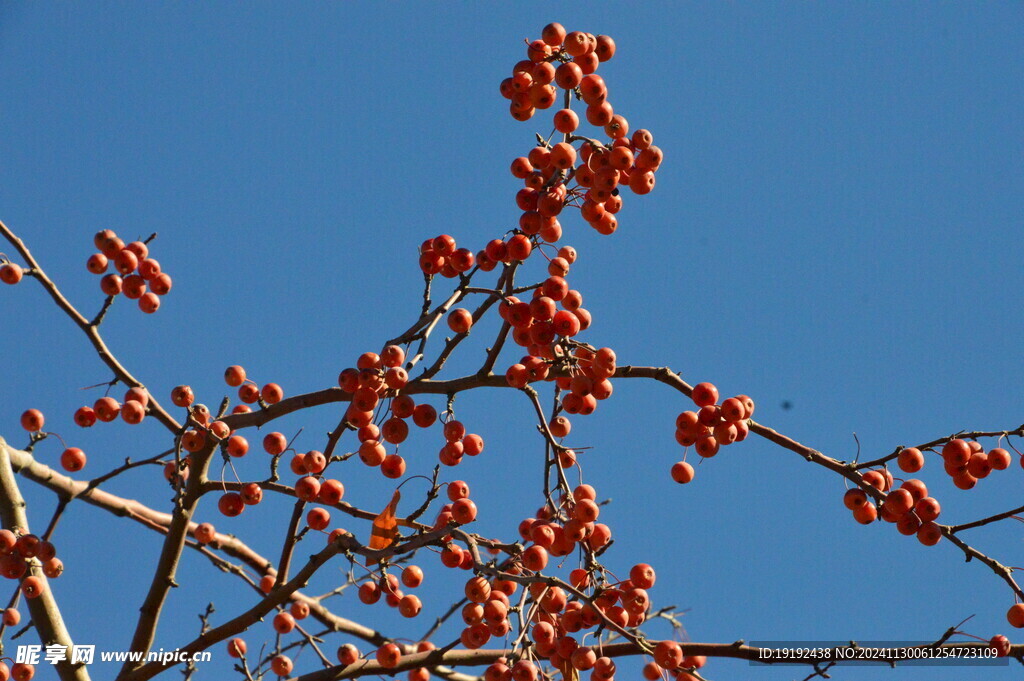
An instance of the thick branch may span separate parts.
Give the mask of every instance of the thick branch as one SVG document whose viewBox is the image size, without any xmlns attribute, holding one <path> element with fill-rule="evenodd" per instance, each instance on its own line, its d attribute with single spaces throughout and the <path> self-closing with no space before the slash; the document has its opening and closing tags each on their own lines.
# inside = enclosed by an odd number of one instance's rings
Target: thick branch
<svg viewBox="0 0 1024 681">
<path fill-rule="evenodd" d="M 33 559 L 30 568 L 30 572 L 41 579 L 45 585 L 41 596 L 26 599 L 26 604 L 43 646 L 56 645 L 66 646 L 68 657 L 55 666 L 61 681 L 89 681 L 89 675 L 85 665 L 80 663 L 73 665 L 69 662 L 71 648 L 73 644 L 69 633 L 65 625 L 50 585 L 42 572 L 39 562 Z M 26 505 L 18 487 L 6 442 L 0 437 L 0 516 L 6 529 L 21 528 L 25 533 L 29 531 L 27 515 L 25 511 Z"/>
<path fill-rule="evenodd" d="M 183 495 L 177 501 L 165 538 L 149 590 L 140 610 L 140 614 L 129 650 L 148 653 L 152 646 L 163 605 L 171 588 L 176 586 L 175 577 L 180 557 L 185 545 L 192 515 L 202 495 L 201 490 L 212 455 L 212 443 L 193 457 L 190 467 L 190 476 Z M 119 679 L 128 671 L 140 665 L 136 662 L 127 661 L 123 666 Z"/>
</svg>

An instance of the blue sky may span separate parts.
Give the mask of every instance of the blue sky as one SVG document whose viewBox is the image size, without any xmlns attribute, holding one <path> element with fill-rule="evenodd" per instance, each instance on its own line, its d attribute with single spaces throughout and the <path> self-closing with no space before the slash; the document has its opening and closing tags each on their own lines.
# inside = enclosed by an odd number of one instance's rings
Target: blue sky
<svg viewBox="0 0 1024 681">
<path fill-rule="evenodd" d="M 45 5 L 0 2 L 0 218 L 24 238 L 67 295 L 87 313 L 102 303 L 96 280 L 84 267 L 94 231 L 108 226 L 132 238 L 159 232 L 152 251 L 175 280 L 159 314 L 145 317 L 119 300 L 103 328 L 114 350 L 164 401 L 172 386 L 189 382 L 206 404 L 220 402 L 223 367 L 240 362 L 261 382 L 277 380 L 289 395 L 333 385 L 337 371 L 407 327 L 419 312 L 420 286 L 414 247 L 444 231 L 475 251 L 517 223 L 509 162 L 550 129 L 545 115 L 523 124 L 511 120 L 497 86 L 547 21 L 615 37 L 619 54 L 601 69 L 617 111 L 652 132 L 666 156 L 652 195 L 627 198 L 617 234 L 602 238 L 577 218 L 564 219 L 565 239 L 582 254 L 570 277 L 595 319 L 584 340 L 616 348 L 621 364 L 669 365 L 690 381 L 713 380 L 724 393 L 754 396 L 758 420 L 838 458 L 871 457 L 963 429 L 1011 429 L 1022 422 L 1019 234 L 1024 213 L 1022 12 L 1013 3 L 719 3 L 485 4 L 258 3 Z M 1014 599 L 1002 581 L 946 543 L 929 549 L 883 525 L 860 527 L 842 505 L 840 479 L 756 438 L 724 450 L 685 488 L 671 482 L 667 470 L 680 456 L 671 425 L 686 400 L 661 386 L 619 380 L 613 397 L 591 417 L 574 419 L 574 443 L 588 446 L 585 478 L 615 502 L 604 511 L 618 539 L 608 563 L 622 570 L 643 559 L 660 570 L 654 603 L 686 607 L 685 625 L 693 640 L 930 640 L 971 614 L 968 631 L 983 637 L 1009 632 L 1003 615 Z M 30 405 L 46 410 L 49 426 L 88 452 L 93 473 L 168 446 L 155 424 L 76 429 L 72 410 L 99 395 L 78 389 L 110 378 L 76 329 L 29 283 L 0 293 L 7 333 L 0 336 L 0 434 L 20 445 L 17 416 Z M 148 562 L 159 544 L 157 536 L 85 506 L 63 520 L 55 539 L 68 570 L 55 586 L 74 636 L 114 649 L 125 646 L 149 576 L 119 567 Z M 486 453 L 458 470 L 480 500 L 482 532 L 508 536 L 540 504 L 541 451 L 528 402 L 517 394 L 489 390 L 457 401 L 458 415 L 487 440 Z M 197 556 L 188 555 L 157 644 L 171 648 L 192 637 L 210 594 L 225 620 L 251 597 Z M 953 523 L 1019 506 L 1020 467 L 993 475 L 969 493 L 954 489 L 934 462 L 922 474 Z M 198 514 L 276 556 L 289 505 L 268 503 L 232 521 L 219 516 L 209 503 Z M 1024 564 L 1016 523 L 973 531 L 968 539 L 1009 566 Z M 352 503 L 383 506 L 391 488 L 380 476 L 353 469 L 343 475 Z M 117 479 L 111 492 L 166 505 L 156 470 Z M 723 661 L 708 666 L 709 678 L 803 679 L 803 668 L 753 669 Z M 326 408 L 280 425 L 292 432 L 305 425 L 299 447 L 319 447 L 337 412 Z M 427 624 L 400 622 L 382 609 L 344 603 L 343 613 L 412 637 Z M 459 586 L 424 558 L 430 590 L 423 602 L 438 607 Z M 411 472 L 431 469 L 439 435 L 433 430 L 412 441 Z M 969 670 L 927 667 L 887 674 L 900 679 L 955 679 Z M 33 524 L 45 524 L 53 499 L 25 484 Z M 448 374 L 470 369 L 487 341 L 478 333 Z M 834 678 L 876 679 L 877 670 L 842 669 Z M 39 459 L 55 463 L 60 447 L 46 442 Z M 267 626 L 247 636 L 251 646 L 271 636 Z M 263 461 L 246 459 L 243 466 L 256 479 Z M 984 678 L 1011 679 L 1010 669 L 995 669 Z M 207 673 L 229 668 L 220 653 Z"/>
</svg>

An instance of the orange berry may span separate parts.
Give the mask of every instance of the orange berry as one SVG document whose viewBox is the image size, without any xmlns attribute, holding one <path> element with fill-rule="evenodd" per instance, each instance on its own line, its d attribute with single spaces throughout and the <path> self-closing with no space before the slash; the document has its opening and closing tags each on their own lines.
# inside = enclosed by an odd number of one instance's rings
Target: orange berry
<svg viewBox="0 0 1024 681">
<path fill-rule="evenodd" d="M 263 446 L 267 453 L 276 456 L 281 454 L 287 449 L 287 438 L 281 432 L 271 432 L 264 437 Z"/>
<path fill-rule="evenodd" d="M 422 607 L 422 602 L 416 595 L 408 594 L 403 596 L 399 599 L 398 610 L 402 616 L 408 618 L 413 618 L 420 614 Z"/>
<path fill-rule="evenodd" d="M 285 655 L 276 655 L 271 662 L 271 668 L 274 673 L 281 677 L 288 676 L 291 672 L 293 668 L 293 664 L 290 658 Z"/>
<path fill-rule="evenodd" d="M 591 44 L 586 34 L 579 31 L 573 31 L 565 36 L 562 42 L 564 50 L 570 55 L 574 57 L 583 55 L 591 50 Z"/>
<path fill-rule="evenodd" d="M 395 643 L 388 643 L 379 648 L 376 653 L 376 658 L 379 664 L 385 668 L 392 668 L 398 665 L 401 658 L 401 650 Z"/>
<path fill-rule="evenodd" d="M 923 522 L 927 522 L 936 520 L 940 514 L 941 510 L 941 506 L 937 500 L 931 497 L 924 497 L 915 503 L 915 511 L 917 515 Z"/>
<path fill-rule="evenodd" d="M 608 61 L 614 56 L 616 48 L 614 40 L 610 37 L 606 35 L 598 35 L 596 38 L 597 43 L 595 48 L 595 52 L 598 59 L 602 62 Z"/>
<path fill-rule="evenodd" d="M 466 497 L 453 502 L 451 511 L 454 520 L 460 524 L 467 524 L 473 522 L 477 516 L 477 508 L 474 502 Z"/>
<path fill-rule="evenodd" d="M 135 271 L 139 263 L 139 258 L 135 253 L 125 248 L 114 257 L 114 264 L 119 273 L 123 275 L 127 275 Z"/>
<path fill-rule="evenodd" d="M 971 448 L 965 440 L 957 438 L 951 440 L 944 445 L 941 451 L 943 458 L 952 465 L 966 465 L 970 459 L 972 452 Z"/>
<path fill-rule="evenodd" d="M 931 521 L 923 522 L 917 533 L 917 537 L 921 543 L 927 546 L 931 546 L 936 544 L 942 539 L 942 532 L 938 525 Z"/>
<path fill-rule="evenodd" d="M 228 517 L 235 517 L 241 514 L 244 510 L 245 504 L 239 493 L 229 492 L 221 496 L 218 501 L 218 508 L 222 514 Z"/>
<path fill-rule="evenodd" d="M 28 599 L 34 599 L 40 596 L 45 592 L 46 588 L 45 584 L 40 577 L 34 575 L 23 578 L 21 585 L 21 593 Z"/>
<path fill-rule="evenodd" d="M 18 283 L 22 280 L 24 272 L 20 266 L 14 263 L 6 263 L 0 267 L 0 281 L 10 285 L 14 285 Z"/>
<path fill-rule="evenodd" d="M 928 489 L 924 482 L 918 479 L 911 479 L 903 482 L 900 487 L 911 493 L 915 504 L 921 499 L 928 496 Z"/>
<path fill-rule="evenodd" d="M 243 384 L 246 378 L 246 373 L 243 367 L 236 365 L 232 365 L 227 368 L 224 373 L 225 382 L 232 387 L 237 387 Z"/>
<path fill-rule="evenodd" d="M 264 402 L 268 404 L 275 404 L 283 399 L 284 396 L 282 388 L 276 383 L 268 383 L 260 390 L 260 395 Z"/>
<path fill-rule="evenodd" d="M 101 253 L 94 253 L 87 261 L 87 268 L 89 272 L 99 275 L 104 273 L 107 269 L 109 261 L 105 255 Z"/>
<path fill-rule="evenodd" d="M 671 471 L 671 476 L 676 483 L 685 484 L 693 480 L 695 474 L 692 465 L 683 461 L 673 464 Z"/>
<path fill-rule="evenodd" d="M 208 523 L 202 523 L 196 527 L 193 533 L 197 542 L 204 545 L 210 543 L 215 538 L 216 534 L 215 528 L 212 524 L 207 522 Z"/>
<path fill-rule="evenodd" d="M 406 468 L 406 463 L 403 457 L 397 454 L 388 454 L 380 465 L 381 470 L 384 476 L 391 479 L 396 479 L 400 478 L 404 475 Z"/>
<path fill-rule="evenodd" d="M 471 313 L 467 310 L 463 308 L 458 308 L 450 313 L 447 320 L 449 328 L 456 333 L 463 334 L 468 333 L 473 324 L 473 318 Z"/>
<path fill-rule="evenodd" d="M 1009 639 L 1003 635 L 996 635 L 991 638 L 989 642 L 990 647 L 996 652 L 997 657 L 1005 657 L 1009 655 L 1011 647 Z"/>
<path fill-rule="evenodd" d="M 546 25 L 542 30 L 541 37 L 544 42 L 550 46 L 555 47 L 560 46 L 563 42 L 567 34 L 565 28 L 559 23 L 553 22 Z"/>
<path fill-rule="evenodd" d="M 42 412 L 37 409 L 28 409 L 21 416 L 20 421 L 22 428 L 30 432 L 34 432 L 41 431 L 45 422 L 45 418 Z"/>
<path fill-rule="evenodd" d="M 432 425 L 437 420 L 437 412 L 430 404 L 420 404 L 415 406 L 412 413 L 413 422 L 418 426 L 422 428 L 426 428 Z"/>
<path fill-rule="evenodd" d="M 877 519 L 877 509 L 872 503 L 865 503 L 853 510 L 853 514 L 856 521 L 862 524 L 869 524 L 873 522 Z"/>
<path fill-rule="evenodd" d="M 1007 450 L 1002 448 L 995 448 L 987 453 L 987 460 L 990 467 L 995 470 L 1005 470 L 1011 465 L 1011 456 Z"/>
<path fill-rule="evenodd" d="M 629 128 L 628 121 L 622 116 L 618 114 L 614 115 L 609 123 L 605 125 L 605 132 L 608 137 L 612 139 L 619 139 L 624 138 L 628 134 Z"/>
<path fill-rule="evenodd" d="M 104 229 L 99 231 L 94 235 L 93 242 L 96 248 L 101 249 L 104 243 L 111 239 L 116 238 L 116 233 L 110 229 Z"/>
<path fill-rule="evenodd" d="M 567 62 L 556 68 L 555 77 L 555 83 L 561 88 L 570 90 L 580 85 L 584 76 L 583 72 L 578 64 L 571 62 Z"/>
<path fill-rule="evenodd" d="M 135 300 L 140 299 L 146 291 L 146 282 L 139 274 L 131 274 L 123 279 L 123 293 L 127 298 Z"/>
<path fill-rule="evenodd" d="M 553 120 L 555 129 L 561 133 L 570 134 L 578 129 L 580 121 L 578 115 L 570 109 L 562 109 L 555 113 Z"/>
<path fill-rule="evenodd" d="M 901 488 L 892 491 L 887 495 L 883 503 L 886 510 L 894 516 L 898 517 L 907 513 L 913 508 L 915 501 L 913 496 L 910 491 Z"/>
<path fill-rule="evenodd" d="M 244 640 L 240 638 L 232 638 L 229 642 L 227 647 L 229 656 L 233 658 L 239 658 L 245 655 L 247 650 L 247 646 Z"/>
<path fill-rule="evenodd" d="M 34 677 L 35 671 L 34 665 L 27 663 L 14 663 L 10 669 L 10 678 L 14 681 L 30 681 Z M 5 663 L 0 663 L 0 665 L 3 665 L 2 669 L 3 673 L 7 674 L 7 668 Z"/>
<path fill-rule="evenodd" d="M 161 267 L 159 262 L 152 258 L 146 258 L 141 260 L 137 269 L 139 274 L 144 280 L 148 281 L 152 280 L 161 274 Z"/>
<path fill-rule="evenodd" d="M 65 449 L 60 458 L 61 464 L 64 469 L 70 472 L 76 472 L 82 470 L 86 463 L 86 455 L 81 449 L 73 447 Z"/>
<path fill-rule="evenodd" d="M 563 142 L 559 142 L 552 147 L 550 154 L 549 161 L 552 166 L 560 170 L 566 170 L 572 168 L 575 164 L 577 156 L 576 149 L 570 144 Z"/>
<path fill-rule="evenodd" d="M 898 456 L 897 461 L 899 468 L 903 471 L 909 473 L 915 473 L 921 470 L 925 464 L 923 453 L 918 449 L 914 447 L 909 447 L 901 450 Z"/>
<path fill-rule="evenodd" d="M 683 655 L 681 648 L 675 641 L 663 640 L 658 643 L 654 649 L 654 659 L 658 666 L 664 669 L 675 669 L 681 666 Z"/>
<path fill-rule="evenodd" d="M 1007 621 L 1015 628 L 1024 628 L 1024 604 L 1017 603 L 1010 607 L 1010 608 L 1007 612 Z"/>
<path fill-rule="evenodd" d="M 98 419 L 103 422 L 110 422 L 117 418 L 121 405 L 113 398 L 108 396 L 99 399 L 94 403 L 93 408 L 95 414 Z"/>
<path fill-rule="evenodd" d="M 697 406 L 702 407 L 716 404 L 719 394 L 717 389 L 713 384 L 706 382 L 696 384 L 692 391 L 691 398 Z"/>
</svg>

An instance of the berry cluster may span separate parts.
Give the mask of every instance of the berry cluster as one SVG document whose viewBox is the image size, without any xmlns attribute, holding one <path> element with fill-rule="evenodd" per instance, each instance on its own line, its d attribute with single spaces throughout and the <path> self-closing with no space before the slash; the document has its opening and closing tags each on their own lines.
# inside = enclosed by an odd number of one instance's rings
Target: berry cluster
<svg viewBox="0 0 1024 681">
<path fill-rule="evenodd" d="M 613 111 L 605 81 L 596 72 L 601 62 L 611 59 L 615 53 L 615 42 L 609 37 L 576 31 L 569 33 L 559 24 L 551 23 L 542 30 L 542 38 L 528 43 L 527 58 L 513 66 L 512 76 L 501 81 L 500 92 L 510 103 L 511 116 L 520 121 L 529 120 L 538 109 L 550 109 L 559 97 L 555 85 L 564 91 L 564 107 L 553 115 L 554 130 L 563 134 L 563 140 L 553 144 L 543 139 L 526 157 L 515 158 L 511 166 L 512 175 L 524 181 L 525 186 L 516 196 L 517 205 L 524 212 L 520 219 L 520 230 L 527 235 L 539 234 L 548 242 L 555 242 L 562 233 L 557 218 L 566 204 L 578 207 L 583 218 L 600 234 L 611 234 L 618 228 L 616 215 L 623 205 L 619 186 L 628 186 L 637 195 L 648 194 L 655 186 L 655 174 L 664 158 L 661 150 L 653 144 L 653 135 L 642 128 L 631 135 L 628 120 Z M 579 116 L 570 107 L 572 95 L 586 104 L 585 117 L 587 122 L 602 129 L 608 143 L 575 134 L 580 124 Z"/>
<path fill-rule="evenodd" d="M 357 435 L 360 442 L 358 453 L 360 460 L 368 466 L 379 467 L 385 477 L 396 479 L 405 475 L 406 462 L 397 452 L 397 446 L 407 439 L 409 432 L 408 419 L 421 428 L 429 428 L 439 419 L 436 409 L 427 403 L 416 404 L 412 396 L 399 394 L 409 380 L 408 372 L 401 366 L 405 361 L 405 351 L 397 345 L 391 345 L 383 349 L 380 355 L 372 352 L 363 353 L 358 359 L 356 368 L 347 368 L 339 374 L 338 382 L 341 389 L 352 396 L 346 415 L 348 422 L 358 428 Z M 464 455 L 475 456 L 483 451 L 484 441 L 478 434 L 467 434 L 465 426 L 459 421 L 449 418 L 443 428 L 445 443 L 439 454 L 440 461 L 448 466 L 459 465 Z M 391 416 L 378 426 L 374 421 L 379 413 L 382 419 L 390 410 Z M 384 442 L 396 445 L 396 452 L 388 454 Z"/>
<path fill-rule="evenodd" d="M 754 411 L 754 401 L 744 394 L 723 400 L 721 404 L 717 404 L 719 394 L 715 385 L 704 381 L 694 386 L 691 397 L 700 410 L 681 412 L 676 420 L 676 441 L 684 447 L 694 446 L 696 451 L 701 457 L 708 458 L 715 456 L 721 447 L 744 440 L 749 432 L 748 422 Z M 684 460 L 672 465 L 671 474 L 676 483 L 689 483 L 694 477 L 694 468 Z"/>
<path fill-rule="evenodd" d="M 123 421 L 131 425 L 137 425 L 145 418 L 149 405 L 149 395 L 146 389 L 139 387 L 133 387 L 126 391 L 123 402 L 119 403 L 115 398 L 107 396 L 97 399 L 92 406 L 83 406 L 76 410 L 73 416 L 75 423 L 81 427 L 86 428 L 93 426 L 97 421 L 106 422 L 115 421 L 119 414 Z"/>
<path fill-rule="evenodd" d="M 580 484 L 570 494 L 563 497 L 561 510 L 556 513 L 547 506 L 538 509 L 536 517 L 525 518 L 520 524 L 518 529 L 521 539 L 532 544 L 522 552 L 521 561 L 523 568 L 536 572 L 545 569 L 550 556 L 561 557 L 570 555 L 577 546 L 591 552 L 599 552 L 612 540 L 611 528 L 604 524 L 596 522 L 600 514 L 600 507 L 596 501 L 596 490 L 590 484 Z"/>
<path fill-rule="evenodd" d="M 584 645 L 573 635 L 603 625 L 602 616 L 621 627 L 636 626 L 643 622 L 650 605 L 648 591 L 654 584 L 657 575 L 649 564 L 637 564 L 631 568 L 628 579 L 613 583 L 593 584 L 593 575 L 582 569 L 572 570 L 570 585 L 578 591 L 593 591 L 587 602 L 560 587 L 536 583 L 529 585 L 530 599 L 534 605 L 528 624 L 534 656 L 545 658 L 556 669 L 579 672 L 590 671 L 592 681 L 612 681 L 616 670 L 614 662 L 590 646 Z M 471 603 L 463 610 L 466 621 L 472 621 L 466 614 L 483 620 L 469 626 L 463 633 L 462 642 L 468 648 L 482 647 L 491 635 L 499 635 L 507 616 L 507 599 L 517 588 L 516 583 L 495 579 L 489 584 L 480 577 L 467 583 L 466 594 Z M 489 681 L 536 681 L 542 674 L 536 662 L 530 659 L 521 659 L 511 664 L 506 660 L 499 660 L 488 667 L 483 677 Z M 679 645 L 671 641 L 662 641 L 654 647 L 655 664 L 661 669 L 673 672 L 682 668 L 696 669 L 704 665 L 704 658 L 683 656 Z"/>
<path fill-rule="evenodd" d="M 866 471 L 862 481 L 887 495 L 879 508 L 870 502 L 864 490 L 857 488 L 848 490 L 844 496 L 844 503 L 853 513 L 855 519 L 862 524 L 870 524 L 878 518 L 896 524 L 898 531 L 908 536 L 916 534 L 921 543 L 931 546 L 939 542 L 943 536 L 941 528 L 935 523 L 940 511 L 939 501 L 927 495 L 927 488 L 921 480 L 913 479 L 903 482 L 898 489 L 892 490 L 894 478 L 886 468 Z M 1010 467 L 1013 458 L 1005 448 L 997 447 L 987 452 L 978 441 L 953 438 L 945 443 L 941 450 L 945 471 L 959 489 L 968 490 L 973 488 L 979 480 L 988 476 L 992 470 L 1004 470 Z M 923 469 L 925 462 L 923 451 L 916 447 L 901 448 L 897 456 L 897 464 L 904 473 L 917 473 Z"/>
<path fill-rule="evenodd" d="M 957 438 L 951 440 L 944 445 L 941 452 L 944 462 L 944 470 L 952 479 L 955 486 L 964 490 L 972 489 L 980 479 L 987 477 L 994 470 L 1004 470 L 1010 467 L 1013 458 L 1005 448 L 997 447 L 986 453 L 980 443 L 974 440 L 968 441 Z"/>
<path fill-rule="evenodd" d="M 62 561 L 56 557 L 56 549 L 51 542 L 43 540 L 36 535 L 18 530 L 1 529 L 0 534 L 0 575 L 8 579 L 21 580 L 21 592 L 27 599 L 35 599 L 44 593 L 46 586 L 44 581 L 36 575 L 27 575 L 34 561 L 38 561 L 45 576 L 52 579 L 59 577 L 64 569 Z M 11 614 L 9 610 L 4 612 L 4 620 L 17 617 L 17 610 Z"/>
<path fill-rule="evenodd" d="M 845 491 L 843 502 L 859 523 L 870 524 L 879 519 L 895 524 L 900 533 L 908 536 L 915 535 L 922 544 L 932 547 L 943 538 L 943 529 L 936 521 L 942 509 L 938 500 L 929 495 L 925 483 L 918 479 L 907 479 L 893 490 L 894 478 L 886 468 L 868 470 L 862 477 L 864 483 L 886 494 L 879 507 L 872 503 L 863 489 L 853 488 Z M 958 489 L 971 490 L 980 479 L 987 477 L 994 470 L 1007 470 L 1013 461 L 1007 449 L 996 447 L 987 452 L 978 441 L 952 437 L 943 446 L 940 453 L 944 462 L 944 470 Z M 896 455 L 897 464 L 904 473 L 918 473 L 925 465 L 924 453 L 918 447 L 904 447 Z M 1007 613 L 1008 622 L 1016 628 L 1024 628 L 1024 604 L 1014 604 Z M 998 651 L 1009 645 L 1005 637 L 995 636 L 990 643 Z M 1024 467 L 1024 456 L 1020 461 Z"/>
<path fill-rule="evenodd" d="M 863 475 L 864 482 L 887 495 L 879 508 L 871 503 L 863 489 L 857 488 L 848 489 L 844 496 L 844 505 L 853 512 L 854 519 L 863 524 L 870 524 L 880 517 L 887 522 L 894 523 L 900 533 L 909 536 L 916 535 L 921 543 L 930 546 L 936 544 L 942 537 L 942 531 L 935 522 L 941 511 L 940 503 L 928 494 L 927 486 L 920 479 L 909 479 L 902 482 L 899 488 L 893 489 L 894 478 L 886 469 L 870 470 Z"/>
<path fill-rule="evenodd" d="M 511 326 L 513 342 L 524 348 L 536 359 L 525 358 L 519 365 L 512 365 L 506 375 L 511 385 L 521 387 L 528 382 L 545 378 L 547 374 L 536 361 L 562 360 L 579 346 L 570 339 L 591 326 L 593 319 L 589 311 L 582 307 L 583 298 L 580 292 L 569 288 L 567 278 L 570 267 L 578 257 L 575 248 L 563 246 L 555 257 L 549 260 L 547 269 L 549 276 L 538 286 L 534 288 L 530 302 L 522 301 L 516 296 L 506 296 L 499 307 L 499 315 Z M 590 358 L 587 348 L 579 351 L 581 361 L 588 362 Z M 525 372 L 520 366 L 532 365 Z"/>
<path fill-rule="evenodd" d="M 477 506 L 470 498 L 470 489 L 468 484 L 461 480 L 455 480 L 447 484 L 447 495 L 450 503 L 443 505 L 435 519 L 434 530 L 439 530 L 446 527 L 453 522 L 460 525 L 464 525 L 474 522 L 477 517 Z M 445 559 L 445 555 L 442 551 L 442 562 L 448 567 L 462 567 L 468 570 L 472 565 L 471 556 L 468 551 L 462 551 L 457 545 L 450 543 L 450 537 L 444 551 L 460 556 L 460 560 Z"/>
<path fill-rule="evenodd" d="M 465 248 L 457 248 L 456 240 L 449 235 L 440 235 L 432 239 L 428 239 L 421 244 L 419 261 L 422 271 L 426 274 L 431 275 L 440 274 L 447 278 L 453 278 L 470 270 L 474 266 L 476 259 L 471 251 Z"/>
<path fill-rule="evenodd" d="M 422 603 L 418 596 L 411 594 L 404 594 L 400 588 L 399 578 L 392 574 L 384 572 L 377 580 L 364 581 L 360 586 L 357 593 L 359 600 L 366 605 L 372 605 L 378 603 L 383 597 L 388 607 L 397 608 L 403 617 L 413 618 L 419 615 L 422 610 Z M 402 569 L 401 584 L 408 588 L 416 588 L 423 583 L 423 570 L 416 565 L 409 565 Z"/>
<path fill-rule="evenodd" d="M 123 293 L 129 299 L 138 300 L 139 309 L 148 314 L 156 312 L 161 302 L 160 297 L 168 293 L 172 286 L 171 277 L 162 271 L 158 261 L 150 257 L 148 245 L 141 241 L 135 241 L 126 245 L 113 230 L 104 229 L 94 235 L 94 244 L 99 251 L 88 258 L 86 266 L 91 273 L 102 276 L 99 287 L 107 296 L 116 296 Z M 116 272 L 105 274 L 112 263 Z"/>
<path fill-rule="evenodd" d="M 577 257 L 576 249 L 564 245 L 548 263 L 548 278 L 533 290 L 532 298 L 528 303 L 515 296 L 506 296 L 499 307 L 499 314 L 510 326 L 513 341 L 529 352 L 505 371 L 506 382 L 512 387 L 522 388 L 534 381 L 554 381 L 563 394 L 559 408 L 569 414 L 590 415 L 596 410 L 598 402 L 611 396 L 613 389 L 610 379 L 616 371 L 616 355 L 611 348 L 594 348 L 576 341 L 574 337 L 591 326 L 593 319 L 589 311 L 582 307 L 583 297 L 579 291 L 570 288 L 566 278 Z M 566 417 L 560 415 L 548 424 L 553 437 L 562 438 L 568 435 L 572 425 Z M 572 458 L 570 450 L 563 450 L 564 456 Z"/>
<path fill-rule="evenodd" d="M 227 385 L 238 388 L 238 397 L 244 404 L 236 406 L 232 413 L 246 413 L 252 409 L 244 405 L 259 403 L 263 406 L 275 404 L 284 398 L 284 392 L 279 384 L 272 382 L 265 384 L 262 388 L 248 377 L 244 368 L 238 365 L 231 365 L 224 371 L 224 378 Z"/>
</svg>

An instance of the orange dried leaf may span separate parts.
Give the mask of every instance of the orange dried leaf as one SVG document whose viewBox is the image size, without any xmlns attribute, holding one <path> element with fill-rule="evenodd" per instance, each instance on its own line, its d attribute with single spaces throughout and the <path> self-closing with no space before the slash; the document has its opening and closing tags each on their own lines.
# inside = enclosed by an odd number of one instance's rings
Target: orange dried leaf
<svg viewBox="0 0 1024 681">
<path fill-rule="evenodd" d="M 376 550 L 387 548 L 394 542 L 398 535 L 396 513 L 398 503 L 400 499 L 400 492 L 396 490 L 388 506 L 374 519 L 369 544 L 369 548 Z"/>
<path fill-rule="evenodd" d="M 579 672 L 572 664 L 571 659 L 567 658 L 564 658 L 559 665 L 558 668 L 562 675 L 563 681 L 579 681 Z"/>
</svg>

